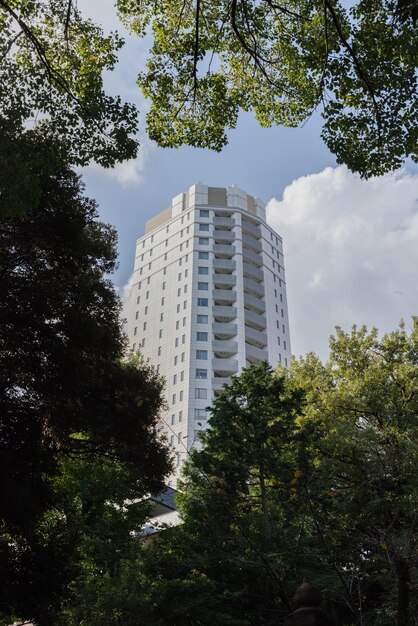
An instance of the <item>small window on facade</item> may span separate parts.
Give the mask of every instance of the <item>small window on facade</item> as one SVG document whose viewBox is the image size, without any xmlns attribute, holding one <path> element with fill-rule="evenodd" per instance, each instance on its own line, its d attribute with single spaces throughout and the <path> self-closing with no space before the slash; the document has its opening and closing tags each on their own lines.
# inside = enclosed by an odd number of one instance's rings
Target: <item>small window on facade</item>
<svg viewBox="0 0 418 626">
<path fill-rule="evenodd" d="M 184 328 L 186 326 L 186 322 L 187 318 L 185 317 L 183 317 L 183 321 L 182 323 Z"/>
<path fill-rule="evenodd" d="M 139 315 L 139 311 L 136 311 L 135 316 L 135 320 L 137 320 Z"/>
<path fill-rule="evenodd" d="M 205 209 L 200 209 L 200 217 L 209 217 L 209 210 Z"/>
<path fill-rule="evenodd" d="M 209 252 L 203 251 L 199 251 L 198 256 L 199 260 L 208 260 L 209 258 Z"/>
<path fill-rule="evenodd" d="M 134 328 L 134 333 L 133 333 L 135 337 L 137 334 L 137 327 Z"/>
<path fill-rule="evenodd" d="M 147 315 L 148 313 L 148 306 L 145 306 L 144 311 L 144 315 Z"/>
<path fill-rule="evenodd" d="M 208 275 L 209 273 L 209 269 L 208 267 L 200 266 L 198 268 L 198 274 L 203 275 Z"/>
<path fill-rule="evenodd" d="M 145 338 L 143 338 L 141 344 L 142 347 L 146 346 L 145 345 Z"/>
<path fill-rule="evenodd" d="M 168 253 L 165 253 L 164 256 L 164 260 L 166 261 L 168 257 Z"/>
<path fill-rule="evenodd" d="M 185 278 L 189 277 L 188 276 L 188 269 L 185 269 L 184 274 Z"/>
<path fill-rule="evenodd" d="M 161 306 L 164 306 L 165 302 L 165 298 L 163 297 L 162 296 L 161 302 Z"/>
<path fill-rule="evenodd" d="M 153 263 L 149 263 L 148 265 L 148 269 L 151 270 L 152 264 Z"/>
<path fill-rule="evenodd" d="M 186 336 L 184 333 L 182 336 L 182 344 L 185 344 Z"/>
<path fill-rule="evenodd" d="M 164 313 L 160 313 L 160 321 L 163 321 L 164 319 Z"/>
<path fill-rule="evenodd" d="M 162 338 L 163 334 L 163 330 L 161 328 L 159 331 L 159 338 Z"/>
<path fill-rule="evenodd" d="M 179 396 L 179 400 L 180 402 L 183 401 L 184 394 L 183 390 L 181 390 Z"/>
<path fill-rule="evenodd" d="M 174 446 L 174 435 L 171 435 L 170 440 L 170 445 L 173 446 Z"/>
<path fill-rule="evenodd" d="M 198 298 L 197 301 L 197 305 L 200 306 L 204 307 L 208 307 L 208 299 L 206 298 Z"/>
<path fill-rule="evenodd" d="M 208 339 L 208 333 L 206 332 L 197 332 L 197 341 L 207 341 Z"/>
<path fill-rule="evenodd" d="M 207 291 L 208 289 L 208 283 L 206 282 L 198 282 L 198 290 L 203 290 Z"/>
<path fill-rule="evenodd" d="M 196 369 L 196 378 L 199 379 L 207 379 L 207 369 Z"/>
<path fill-rule="evenodd" d="M 281 312 L 281 317 L 284 317 L 284 311 L 282 307 Z"/>
<path fill-rule="evenodd" d="M 176 310 L 178 314 L 180 311 L 180 304 L 177 304 Z"/>
<path fill-rule="evenodd" d="M 201 237 L 199 237 L 198 240 L 199 245 L 209 245 L 209 238 Z"/>
<path fill-rule="evenodd" d="M 149 299 L 149 291 L 147 291 L 146 294 L 146 299 Z"/>
<path fill-rule="evenodd" d="M 182 381 L 183 383 L 184 379 L 184 370 L 182 370 L 180 374 L 180 381 Z"/>
<path fill-rule="evenodd" d="M 174 374 L 173 379 L 173 384 L 174 386 L 177 382 L 177 374 Z"/>
<path fill-rule="evenodd" d="M 177 293 L 178 298 L 181 294 L 181 288 L 178 288 Z"/>
<path fill-rule="evenodd" d="M 208 322 L 208 316 L 206 315 L 202 315 L 198 314 L 197 317 L 197 323 L 207 324 Z"/>
<path fill-rule="evenodd" d="M 136 347 L 136 343 L 133 343 L 132 346 L 132 350 L 135 351 Z"/>
<path fill-rule="evenodd" d="M 198 399 L 207 399 L 207 389 L 205 388 L 196 388 L 195 391 L 195 398 Z"/>
<path fill-rule="evenodd" d="M 196 408 L 195 411 L 195 419 L 204 420 L 208 419 L 207 418 L 207 413 L 205 409 L 200 409 Z"/>
<path fill-rule="evenodd" d="M 162 284 L 162 290 L 165 290 L 166 288 L 166 284 L 165 280 Z"/>
<path fill-rule="evenodd" d="M 172 397 L 172 404 L 173 406 L 176 402 L 176 394 L 173 394 Z"/>
<path fill-rule="evenodd" d="M 163 269 L 163 275 L 166 275 L 167 268 L 165 266 Z"/>
<path fill-rule="evenodd" d="M 179 338 L 177 338 L 179 337 L 175 338 L 175 347 L 178 347 L 179 343 Z"/>
<path fill-rule="evenodd" d="M 162 351 L 162 349 L 160 345 L 158 348 L 158 356 L 160 356 Z"/>
<path fill-rule="evenodd" d="M 197 350 L 196 353 L 196 359 L 199 360 L 207 360 L 208 356 L 208 351 L 206 350 Z"/>
<path fill-rule="evenodd" d="M 187 293 L 187 284 L 185 284 L 183 290 L 184 294 Z"/>
<path fill-rule="evenodd" d="M 176 366 L 178 363 L 178 358 L 177 354 L 174 358 L 174 365 Z"/>
<path fill-rule="evenodd" d="M 187 307 L 187 301 L 186 299 L 183 303 L 183 309 L 185 310 Z"/>
<path fill-rule="evenodd" d="M 143 325 L 143 330 L 146 331 L 147 327 L 147 322 L 144 322 Z"/>
<path fill-rule="evenodd" d="M 279 347 L 281 344 L 281 340 L 279 335 L 277 338 L 278 342 Z"/>
<path fill-rule="evenodd" d="M 182 432 L 179 432 L 177 437 L 177 441 L 179 445 L 182 441 Z"/>
<path fill-rule="evenodd" d="M 136 302 L 138 305 L 140 302 L 140 296 L 138 296 Z"/>
<path fill-rule="evenodd" d="M 284 335 L 285 333 L 285 325 L 282 325 L 282 331 Z"/>
<path fill-rule="evenodd" d="M 182 274 L 181 271 L 178 275 L 178 280 L 179 282 L 182 278 Z"/>
<path fill-rule="evenodd" d="M 183 412 L 181 411 L 179 411 L 178 421 L 181 422 L 182 422 L 182 418 Z"/>
<path fill-rule="evenodd" d="M 285 351 L 287 348 L 286 341 L 283 342 L 284 347 Z"/>
<path fill-rule="evenodd" d="M 182 352 L 181 355 L 181 362 L 184 362 L 185 360 L 185 352 Z"/>
<path fill-rule="evenodd" d="M 172 414 L 171 417 L 171 425 L 174 425 L 175 423 L 175 414 Z"/>
<path fill-rule="evenodd" d="M 199 231 L 209 231 L 209 224 L 201 224 L 203 223 L 199 224 Z"/>
<path fill-rule="evenodd" d="M 179 320 L 177 320 L 176 323 L 176 330 L 180 329 L 179 328 Z"/>
</svg>

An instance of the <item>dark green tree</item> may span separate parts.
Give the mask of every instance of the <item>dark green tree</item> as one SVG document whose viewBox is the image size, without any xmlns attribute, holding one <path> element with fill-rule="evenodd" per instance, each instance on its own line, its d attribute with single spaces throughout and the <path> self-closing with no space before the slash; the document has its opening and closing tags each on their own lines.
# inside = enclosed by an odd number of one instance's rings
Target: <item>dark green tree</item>
<svg viewBox="0 0 418 626">
<path fill-rule="evenodd" d="M 116 0 L 122 19 L 139 37 L 152 30 L 154 41 L 146 70 L 139 75 L 139 86 L 152 103 L 147 118 L 149 136 L 162 146 L 177 147 L 184 144 L 220 150 L 227 142 L 226 130 L 236 127 L 239 110 L 254 111 L 259 123 L 266 128 L 276 123 L 295 127 L 305 121 L 317 108 L 321 108 L 324 121 L 322 137 L 337 160 L 365 177 L 382 174 L 400 166 L 406 157 L 418 159 L 417 50 L 417 28 L 418 6 L 416 0 L 357 0 L 348 4 L 335 0 L 219 0 L 152 1 Z"/>
<path fill-rule="evenodd" d="M 67 544 L 43 535 L 42 528 L 46 515 L 56 504 L 52 479 L 59 474 L 61 459 L 67 456 L 84 459 L 113 459 L 128 473 L 137 497 L 160 490 L 170 465 L 166 446 L 158 434 L 158 413 L 162 403 L 162 382 L 150 367 L 124 360 L 124 338 L 119 317 L 120 303 L 107 276 L 114 268 L 116 260 L 116 236 L 113 229 L 97 221 L 96 204 L 84 196 L 80 179 L 57 157 L 52 174 L 49 166 L 40 171 L 37 205 L 23 216 L 0 219 L 0 469 L 2 476 L 0 502 L 0 607 L 7 624 L 11 615 L 30 618 L 46 624 L 72 575 Z"/>
</svg>

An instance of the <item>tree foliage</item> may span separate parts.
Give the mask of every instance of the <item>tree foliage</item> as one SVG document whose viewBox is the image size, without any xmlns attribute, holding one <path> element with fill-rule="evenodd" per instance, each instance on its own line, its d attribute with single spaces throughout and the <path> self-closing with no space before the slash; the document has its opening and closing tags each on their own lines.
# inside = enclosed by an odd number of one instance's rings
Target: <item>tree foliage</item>
<svg viewBox="0 0 418 626">
<path fill-rule="evenodd" d="M 278 623 L 291 610 L 291 598 L 302 577 L 307 576 L 325 592 L 325 608 L 340 626 L 374 624 L 412 626 L 417 612 L 417 508 L 418 319 L 408 335 L 404 326 L 379 340 L 377 332 L 354 328 L 350 335 L 339 330 L 331 340 L 331 359 L 324 365 L 313 354 L 292 364 L 289 373 L 281 369 L 275 374 L 263 363 L 247 369 L 217 397 L 212 408 L 211 429 L 202 436 L 202 449 L 192 451 L 185 473 L 179 502 L 184 524 L 161 535 L 143 563 L 141 573 L 148 581 L 148 595 L 142 605 L 155 617 L 144 624 L 206 624 L 200 607 L 207 601 L 214 623 L 250 625 Z M 175 593 L 177 602 L 174 608 L 168 599 Z"/>
<path fill-rule="evenodd" d="M 53 139 L 65 150 L 71 163 L 84 165 L 93 160 L 105 166 L 111 166 L 115 163 L 136 156 L 137 142 L 133 135 L 137 129 L 137 112 L 135 106 L 123 102 L 119 96 L 113 97 L 106 94 L 103 88 L 103 73 L 114 69 L 117 52 L 124 43 L 116 33 L 106 36 L 100 27 L 88 19 L 83 19 L 73 0 L 0 0 L 0 118 L 9 131 L 24 126 L 31 129 L 36 128 L 43 137 Z"/>
<path fill-rule="evenodd" d="M 6 621 L 12 615 L 36 619 L 45 624 L 72 575 L 66 568 L 69 546 L 60 536 L 44 532 L 45 518 L 68 515 L 68 510 L 60 513 L 53 480 L 61 471 L 62 458 L 75 458 L 96 463 L 116 463 L 124 470 L 132 485 L 131 492 L 141 497 L 148 492 L 159 492 L 170 467 L 167 448 L 158 435 L 158 412 L 162 405 L 162 381 L 149 366 L 123 359 L 125 340 L 121 329 L 119 301 L 107 275 L 113 270 L 116 260 L 116 235 L 112 228 L 98 222 L 95 203 L 84 197 L 80 179 L 58 158 L 53 173 L 49 166 L 40 171 L 37 205 L 24 215 L 0 219 L 0 466 L 2 476 L 0 506 L 0 567 L 1 577 L 0 606 Z"/>
<path fill-rule="evenodd" d="M 324 118 L 323 139 L 338 161 L 367 177 L 384 173 L 400 166 L 406 157 L 418 158 L 417 53 L 417 36 L 416 25 L 418 10 L 416 0 L 358 0 L 347 6 L 337 0 L 231 0 L 190 0 L 157 2 L 129 0 L 118 0 L 117 5 L 124 23 L 140 37 L 152 29 L 153 43 L 146 70 L 139 75 L 139 86 L 152 103 L 147 119 L 149 135 L 162 146 L 177 147 L 183 144 L 220 150 L 227 142 L 226 130 L 236 126 L 239 110 L 254 111 L 259 123 L 266 128 L 276 123 L 295 127 L 303 122 L 320 106 Z"/>
</svg>

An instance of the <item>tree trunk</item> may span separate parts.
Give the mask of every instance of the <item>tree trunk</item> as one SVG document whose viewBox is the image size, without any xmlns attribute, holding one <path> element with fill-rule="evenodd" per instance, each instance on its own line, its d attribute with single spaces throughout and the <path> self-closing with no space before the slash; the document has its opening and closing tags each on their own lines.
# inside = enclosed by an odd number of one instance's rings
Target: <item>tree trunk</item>
<svg viewBox="0 0 418 626">
<path fill-rule="evenodd" d="M 396 622 L 397 626 L 409 626 L 409 593 L 410 571 L 408 563 L 404 560 L 400 559 L 395 561 L 395 565 L 397 580 L 397 620 Z"/>
</svg>

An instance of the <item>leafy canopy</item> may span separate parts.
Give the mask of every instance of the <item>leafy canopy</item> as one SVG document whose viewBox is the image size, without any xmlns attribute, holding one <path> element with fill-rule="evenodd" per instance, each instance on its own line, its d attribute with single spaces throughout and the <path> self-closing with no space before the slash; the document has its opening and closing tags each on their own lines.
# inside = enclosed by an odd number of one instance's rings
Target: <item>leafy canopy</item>
<svg viewBox="0 0 418 626">
<path fill-rule="evenodd" d="M 57 140 L 66 151 L 69 162 L 83 166 L 93 160 L 107 167 L 136 155 L 137 141 L 133 136 L 137 129 L 137 112 L 135 106 L 123 102 L 119 96 L 111 97 L 103 91 L 103 73 L 114 69 L 117 52 L 124 43 L 116 32 L 106 36 L 100 27 L 88 19 L 83 19 L 73 0 L 0 0 L 0 117 L 10 131 L 25 125 L 29 129 L 37 129 L 42 136 Z"/>
<path fill-rule="evenodd" d="M 116 0 L 123 22 L 140 37 L 152 29 L 153 42 L 146 70 L 140 73 L 138 82 L 143 92 L 152 102 L 147 118 L 149 136 L 162 146 L 177 147 L 183 144 L 220 150 L 227 142 L 227 130 L 236 126 L 239 110 L 254 111 L 259 122 L 264 128 L 276 124 L 296 126 L 303 122 L 320 106 L 324 120 L 322 138 L 337 160 L 365 177 L 382 174 L 400 166 L 407 156 L 418 159 L 418 135 L 417 71 L 418 45 L 416 26 L 418 7 L 416 0 L 357 0 L 348 7 L 337 0 L 211 0 L 165 0 L 157 3 L 150 0 Z"/>
</svg>

